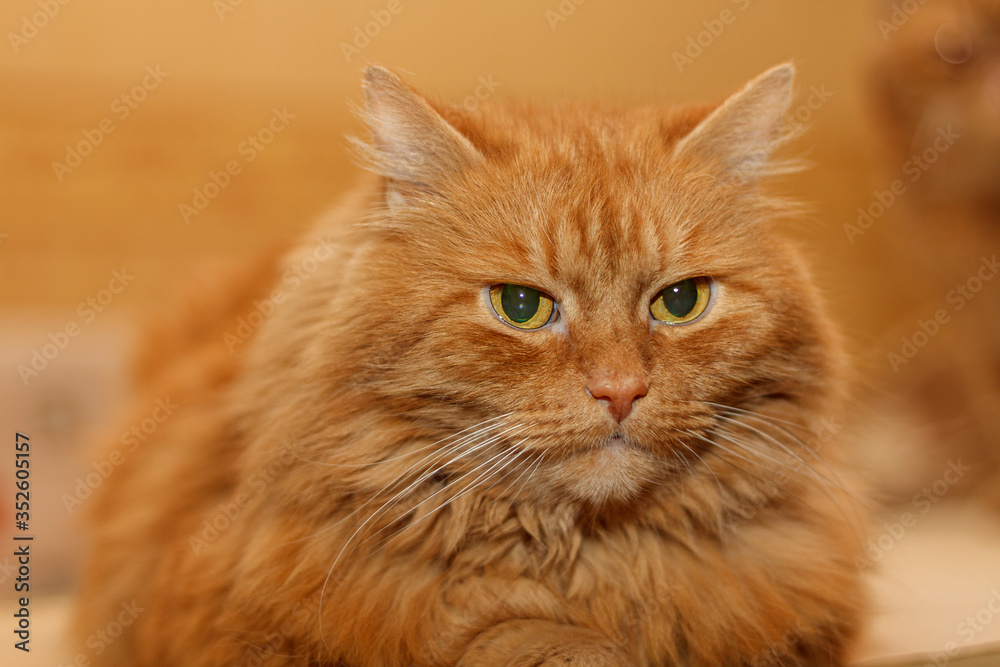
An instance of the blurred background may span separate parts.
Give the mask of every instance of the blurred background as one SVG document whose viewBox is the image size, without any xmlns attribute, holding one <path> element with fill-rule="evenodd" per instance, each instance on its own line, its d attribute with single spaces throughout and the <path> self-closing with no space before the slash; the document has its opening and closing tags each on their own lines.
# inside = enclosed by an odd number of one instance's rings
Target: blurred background
<svg viewBox="0 0 1000 667">
<path fill-rule="evenodd" d="M 989 258 L 1000 249 L 997 234 L 1000 74 L 997 62 L 997 3 L 936 0 L 812 2 L 744 0 L 673 2 L 585 0 L 293 2 L 214 0 L 139 3 L 120 0 L 5 0 L 0 9 L 0 337 L 0 413 L 5 439 L 29 433 L 32 445 L 32 591 L 43 597 L 35 625 L 38 650 L 55 647 L 83 540 L 77 521 L 90 494 L 115 467 L 86 453 L 93 438 L 142 438 L 163 414 L 150 404 L 150 418 L 135 424 L 114 421 L 129 393 L 128 358 L 142 322 L 163 309 L 191 281 L 254 255 L 304 230 L 358 178 L 344 136 L 362 132 L 349 108 L 360 101 L 361 70 L 368 61 L 386 64 L 427 95 L 470 105 L 512 98 L 598 98 L 641 103 L 721 100 L 768 67 L 792 59 L 799 68 L 798 93 L 790 119 L 811 129 L 791 150 L 815 165 L 780 185 L 811 205 L 811 214 L 788 229 L 804 245 L 858 367 L 859 405 L 848 432 L 878 434 L 883 446 L 866 447 L 892 508 L 869 556 L 881 598 L 866 656 L 940 651 L 958 636 L 955 625 L 987 604 L 1000 584 L 1000 522 L 989 509 L 996 466 L 1000 329 L 996 316 L 1000 284 Z M 12 529 L 13 446 L 0 459 L 0 536 L 8 543 Z M 11 557 L 0 556 L 0 599 L 13 596 Z M 1000 619 L 978 631 L 970 645 L 1000 639 Z M 920 519 L 898 540 L 890 530 L 907 511 Z M 941 487 L 959 452 L 970 471 Z M 924 488 L 929 512 L 914 495 Z"/>
</svg>

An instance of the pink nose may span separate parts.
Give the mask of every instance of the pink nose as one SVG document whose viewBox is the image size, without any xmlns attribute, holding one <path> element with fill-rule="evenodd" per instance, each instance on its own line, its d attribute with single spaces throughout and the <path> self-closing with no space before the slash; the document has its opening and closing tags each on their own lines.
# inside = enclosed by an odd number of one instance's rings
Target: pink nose
<svg viewBox="0 0 1000 667">
<path fill-rule="evenodd" d="M 634 401 L 646 395 L 648 387 L 644 379 L 637 374 L 616 372 L 608 369 L 602 369 L 591 374 L 586 385 L 588 391 L 593 398 L 608 402 L 608 409 L 613 418 L 620 423 L 630 414 Z"/>
</svg>

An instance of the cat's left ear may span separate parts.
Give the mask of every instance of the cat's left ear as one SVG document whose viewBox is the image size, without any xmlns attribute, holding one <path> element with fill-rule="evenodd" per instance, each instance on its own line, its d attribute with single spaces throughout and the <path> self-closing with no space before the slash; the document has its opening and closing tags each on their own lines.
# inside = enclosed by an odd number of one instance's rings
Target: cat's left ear
<svg viewBox="0 0 1000 667">
<path fill-rule="evenodd" d="M 755 180 L 766 173 L 771 154 L 787 137 L 785 118 L 793 96 L 794 66 L 789 62 L 766 71 L 729 98 L 675 145 L 673 155 L 676 159 L 707 166 L 739 180 Z"/>
<path fill-rule="evenodd" d="M 364 85 L 366 107 L 364 115 L 372 135 L 372 145 L 360 146 L 372 168 L 387 179 L 387 203 L 391 206 L 405 205 L 409 197 L 417 193 L 432 191 L 443 181 L 482 160 L 482 156 L 469 140 L 451 125 L 422 97 L 386 68 L 372 65 L 365 70 Z"/>
</svg>

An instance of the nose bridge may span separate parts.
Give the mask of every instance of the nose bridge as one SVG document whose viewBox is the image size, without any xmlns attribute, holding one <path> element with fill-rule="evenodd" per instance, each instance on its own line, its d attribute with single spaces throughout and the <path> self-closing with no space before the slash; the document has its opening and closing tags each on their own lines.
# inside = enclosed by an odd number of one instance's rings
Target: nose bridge
<svg viewBox="0 0 1000 667">
<path fill-rule="evenodd" d="M 644 360 L 646 331 L 621 313 L 594 313 L 578 326 L 573 334 L 579 368 L 586 377 L 599 371 L 615 374 L 632 374 L 645 375 Z"/>
<path fill-rule="evenodd" d="M 570 325 L 570 335 L 574 343 L 577 364 L 582 376 L 580 392 L 606 407 L 607 412 L 614 421 L 621 423 L 631 414 L 635 402 L 645 396 L 649 391 L 645 360 L 649 336 L 648 322 L 640 319 L 629 307 L 630 299 L 625 295 L 612 293 L 615 286 L 605 284 L 592 291 L 591 295 L 603 292 L 603 297 L 585 304 L 575 313 Z"/>
<path fill-rule="evenodd" d="M 586 345 L 580 347 L 578 360 L 583 377 L 581 390 L 598 402 L 605 405 L 610 416 L 614 421 L 621 423 L 631 414 L 634 403 L 648 393 L 647 375 L 643 361 L 643 336 L 626 324 L 620 322 L 601 327 L 600 332 L 590 337 Z"/>
</svg>

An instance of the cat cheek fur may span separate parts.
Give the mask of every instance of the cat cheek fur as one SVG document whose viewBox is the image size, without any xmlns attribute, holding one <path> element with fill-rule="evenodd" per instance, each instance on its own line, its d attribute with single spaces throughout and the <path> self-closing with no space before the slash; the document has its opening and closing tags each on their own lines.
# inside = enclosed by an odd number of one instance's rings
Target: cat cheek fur
<svg viewBox="0 0 1000 667">
<path fill-rule="evenodd" d="M 791 209 L 763 192 L 764 180 L 783 166 L 770 155 L 783 141 L 782 122 L 791 97 L 793 68 L 786 64 L 766 72 L 718 107 L 624 109 L 581 104 L 541 107 L 484 104 L 475 112 L 429 103 L 384 68 L 365 72 L 366 117 L 373 140 L 356 146 L 376 174 L 284 259 L 234 283 L 230 303 L 193 310 L 190 324 L 176 323 L 179 353 L 147 381 L 147 391 L 168 392 L 184 407 L 100 489 L 96 542 L 81 593 L 81 635 L 131 597 L 148 609 L 111 648 L 108 664 L 232 664 L 254 660 L 270 665 L 747 664 L 781 651 L 786 664 L 840 664 L 861 617 L 859 513 L 836 442 L 824 445 L 823 464 L 803 436 L 836 407 L 842 390 L 841 355 L 798 254 L 772 228 Z M 236 355 L 203 335 L 215 315 L 218 329 L 320 247 L 329 254 Z M 500 322 L 481 295 L 492 283 L 532 285 L 558 300 L 560 325 L 526 333 Z M 694 275 L 716 281 L 716 299 L 702 320 L 678 327 L 653 324 L 647 308 L 659 289 Z M 620 423 L 586 388 L 592 376 L 640 378 L 646 389 Z"/>
</svg>

